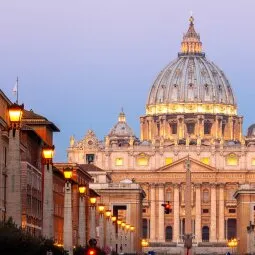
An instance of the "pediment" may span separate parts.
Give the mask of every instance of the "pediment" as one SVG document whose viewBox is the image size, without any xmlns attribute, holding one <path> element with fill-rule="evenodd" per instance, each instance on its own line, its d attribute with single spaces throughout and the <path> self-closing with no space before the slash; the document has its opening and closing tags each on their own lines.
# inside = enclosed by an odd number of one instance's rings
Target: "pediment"
<svg viewBox="0 0 255 255">
<path fill-rule="evenodd" d="M 201 162 L 190 157 L 185 157 L 171 164 L 170 164 L 157 169 L 156 172 L 186 172 L 186 163 L 189 158 L 190 164 L 190 171 L 193 172 L 201 172 L 206 173 L 204 172 L 212 173 L 217 171 L 215 168 Z"/>
</svg>

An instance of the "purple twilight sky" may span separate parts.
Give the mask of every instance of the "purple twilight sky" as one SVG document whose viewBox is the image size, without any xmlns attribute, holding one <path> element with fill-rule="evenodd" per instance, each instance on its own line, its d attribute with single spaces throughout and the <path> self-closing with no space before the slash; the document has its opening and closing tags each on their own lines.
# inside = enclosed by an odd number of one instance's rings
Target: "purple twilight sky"
<svg viewBox="0 0 255 255">
<path fill-rule="evenodd" d="M 219 1 L 189 0 L 176 1 L 172 0 L 115 0 L 99 1 L 77 0 L 73 1 L 63 0 L 46 0 L 42 1 L 26 0 L 2 0 L 0 6 L 0 87 L 13 102 L 12 90 L 18 75 L 20 82 L 20 102 L 24 102 L 27 109 L 32 109 L 55 123 L 62 131 L 55 135 L 56 154 L 55 161 L 66 161 L 66 152 L 69 142 L 69 138 L 73 133 L 77 139 L 81 139 L 89 129 L 93 129 L 101 140 L 107 135 L 111 127 L 116 123 L 118 114 L 123 106 L 129 124 L 139 137 L 139 116 L 145 113 L 146 100 L 151 86 L 156 76 L 164 66 L 176 57 L 179 50 L 183 32 L 187 31 L 189 14 L 192 9 L 195 19 L 195 29 L 200 33 L 204 51 L 208 59 L 214 62 L 225 72 L 233 87 L 238 103 L 239 114 L 244 116 L 244 133 L 250 124 L 255 122 L 254 106 L 255 94 L 255 47 L 254 18 L 255 0 L 234 1 L 230 0 Z"/>
</svg>

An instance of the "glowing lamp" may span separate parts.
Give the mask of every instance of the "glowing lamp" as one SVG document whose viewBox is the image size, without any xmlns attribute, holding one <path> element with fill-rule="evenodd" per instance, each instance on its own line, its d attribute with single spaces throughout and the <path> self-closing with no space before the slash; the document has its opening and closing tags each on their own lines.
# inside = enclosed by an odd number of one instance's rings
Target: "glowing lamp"
<svg viewBox="0 0 255 255">
<path fill-rule="evenodd" d="M 111 210 L 106 210 L 105 215 L 108 219 L 109 218 L 111 217 Z"/>
<path fill-rule="evenodd" d="M 117 218 L 116 216 L 112 216 L 111 219 L 113 223 L 116 222 Z"/>
<path fill-rule="evenodd" d="M 132 233 L 135 229 L 135 227 L 134 226 L 130 226 L 130 231 L 132 231 Z"/>
<path fill-rule="evenodd" d="M 24 107 L 23 103 L 22 105 L 19 105 L 15 103 L 13 104 L 9 107 L 9 114 L 10 122 L 13 123 L 20 123 L 21 121 Z"/>
<path fill-rule="evenodd" d="M 127 229 L 125 230 L 129 230 L 130 228 L 130 224 L 126 224 L 125 228 Z"/>
<path fill-rule="evenodd" d="M 90 197 L 90 203 L 91 205 L 95 205 L 96 203 L 97 198 L 95 197 Z"/>
<path fill-rule="evenodd" d="M 99 205 L 98 208 L 100 214 L 103 214 L 105 209 L 106 208 L 102 205 Z"/>
<path fill-rule="evenodd" d="M 81 195 L 85 194 L 86 190 L 86 186 L 82 184 L 80 185 L 79 186 L 79 192 Z"/>
<path fill-rule="evenodd" d="M 65 179 L 68 180 L 70 180 L 72 178 L 73 168 L 67 167 L 63 169 Z"/>
<path fill-rule="evenodd" d="M 47 146 L 47 145 L 43 147 L 42 151 L 42 155 L 44 162 L 47 166 L 48 170 L 49 168 L 49 164 L 52 164 L 52 161 L 54 153 L 54 147 L 55 149 L 54 145 L 52 146 Z"/>
<path fill-rule="evenodd" d="M 147 240 L 146 239 L 142 239 L 141 243 L 142 247 L 147 247 L 149 245 Z"/>
<path fill-rule="evenodd" d="M 124 228 L 125 228 L 126 224 L 125 222 L 122 222 L 121 227 Z"/>
<path fill-rule="evenodd" d="M 121 220 L 117 220 L 117 225 L 121 226 L 122 222 Z"/>
</svg>

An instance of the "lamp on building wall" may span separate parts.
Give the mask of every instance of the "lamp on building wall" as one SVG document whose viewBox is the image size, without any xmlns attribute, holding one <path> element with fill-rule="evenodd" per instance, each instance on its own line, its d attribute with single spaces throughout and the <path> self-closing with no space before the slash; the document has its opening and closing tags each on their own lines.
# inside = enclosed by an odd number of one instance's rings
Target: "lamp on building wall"
<svg viewBox="0 0 255 255">
<path fill-rule="evenodd" d="M 83 246 L 83 248 L 86 244 L 86 228 L 85 224 L 86 220 L 85 215 L 85 200 L 86 190 L 87 190 L 85 185 L 84 184 L 80 184 L 79 187 L 78 186 L 80 196 L 79 197 L 79 230 L 78 228 L 79 234 L 79 245 Z"/>
<path fill-rule="evenodd" d="M 15 131 L 19 131 L 21 124 L 24 107 L 24 105 L 19 105 L 15 103 L 10 105 L 8 109 L 10 125 L 9 128 L 9 154 L 7 166 L 7 171 L 8 175 L 6 189 L 8 189 L 3 192 L 6 194 L 6 217 L 12 217 L 13 221 L 17 224 L 18 227 L 21 227 L 25 222 L 22 223 L 22 210 L 21 187 L 21 174 L 20 143 L 20 133 Z"/>
<path fill-rule="evenodd" d="M 44 181 L 44 185 L 43 194 L 43 225 L 42 232 L 44 237 L 51 239 L 54 237 L 54 230 L 53 215 L 54 211 L 53 202 L 53 177 L 52 166 L 52 162 L 54 151 L 54 145 L 52 146 L 45 145 L 42 150 L 42 155 L 44 167 L 43 177 Z"/>
<path fill-rule="evenodd" d="M 105 207 L 104 205 L 100 205 L 98 206 L 99 214 L 99 244 L 100 248 L 103 248 L 104 246 L 104 215 Z M 106 234 L 108 234 L 107 232 Z"/>
<path fill-rule="evenodd" d="M 67 167 L 63 169 L 64 176 L 66 181 L 65 184 L 64 204 L 64 250 L 68 251 L 68 253 L 69 255 L 73 255 L 73 248 L 72 241 L 73 237 L 72 232 L 72 187 L 71 180 L 73 172 L 73 168 Z"/>
<path fill-rule="evenodd" d="M 24 104 L 20 105 L 19 105 L 15 103 L 10 106 L 9 107 L 8 112 L 9 110 L 10 127 L 10 128 L 13 132 L 13 137 L 15 137 L 15 134 L 16 130 L 20 129 L 22 117 L 24 108 Z"/>
<path fill-rule="evenodd" d="M 89 235 L 89 237 L 90 239 L 94 238 L 95 240 L 96 236 L 96 206 L 97 198 L 95 196 L 91 196 L 93 197 L 90 197 L 90 224 L 89 231 L 90 229 Z"/>
</svg>

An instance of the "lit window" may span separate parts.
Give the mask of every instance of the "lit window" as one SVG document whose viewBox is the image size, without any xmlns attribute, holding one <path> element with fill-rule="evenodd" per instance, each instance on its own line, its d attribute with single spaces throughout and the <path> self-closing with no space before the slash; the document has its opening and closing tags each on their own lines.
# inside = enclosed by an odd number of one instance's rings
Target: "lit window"
<svg viewBox="0 0 255 255">
<path fill-rule="evenodd" d="M 201 162 L 208 165 L 210 164 L 210 158 L 208 157 L 203 157 L 202 159 L 201 157 Z"/>
<path fill-rule="evenodd" d="M 146 155 L 141 154 L 137 159 L 137 165 L 142 166 L 147 166 L 148 164 L 148 157 L 144 156 Z"/>
<path fill-rule="evenodd" d="M 167 165 L 172 164 L 173 160 L 174 159 L 170 157 L 166 157 L 168 158 L 165 158 L 165 165 Z"/>
<path fill-rule="evenodd" d="M 115 161 L 115 165 L 118 166 L 122 166 L 123 164 L 123 158 L 116 158 Z"/>
<path fill-rule="evenodd" d="M 254 157 L 251 161 L 251 165 L 254 166 L 255 166 L 255 159 Z"/>
<path fill-rule="evenodd" d="M 238 165 L 238 157 L 234 154 L 229 154 L 227 157 L 227 165 L 231 166 L 235 166 Z"/>
</svg>

